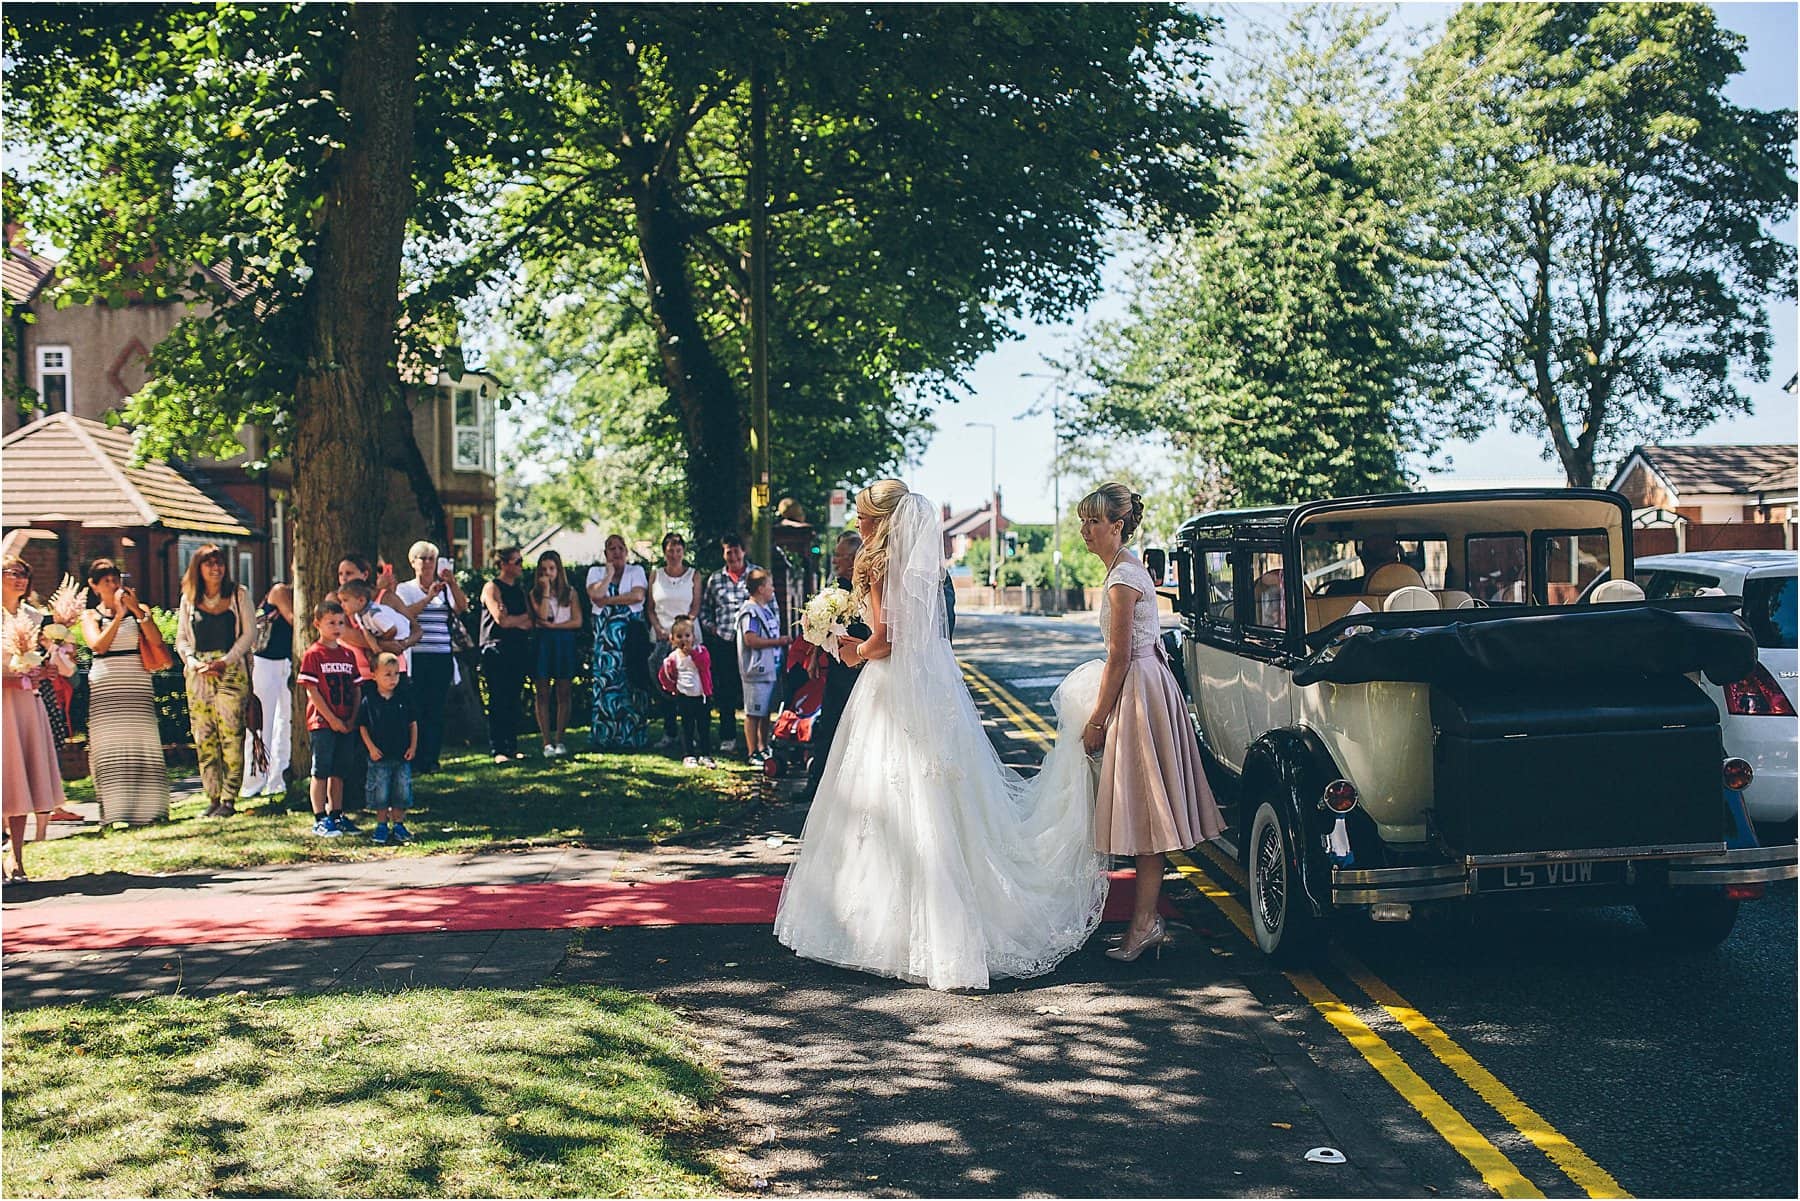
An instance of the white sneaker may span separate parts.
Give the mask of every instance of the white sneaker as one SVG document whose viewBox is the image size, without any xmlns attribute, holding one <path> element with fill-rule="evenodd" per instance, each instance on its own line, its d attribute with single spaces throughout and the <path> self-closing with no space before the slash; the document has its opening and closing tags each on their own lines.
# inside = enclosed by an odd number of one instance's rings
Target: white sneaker
<svg viewBox="0 0 1800 1201">
<path fill-rule="evenodd" d="M 571 752 L 565 743 L 560 742 L 556 744 L 556 750 L 558 757 L 566 758 L 571 756 Z"/>
<path fill-rule="evenodd" d="M 698 760 L 698 766 L 706 768 L 717 768 L 717 762 L 711 756 L 701 756 Z"/>
<path fill-rule="evenodd" d="M 545 759 L 555 758 L 557 754 L 557 749 L 555 744 L 543 744 L 542 753 Z"/>
<path fill-rule="evenodd" d="M 683 766 L 688 767 L 695 767 L 700 766 L 701 760 L 694 756 L 685 756 L 682 762 Z"/>
</svg>

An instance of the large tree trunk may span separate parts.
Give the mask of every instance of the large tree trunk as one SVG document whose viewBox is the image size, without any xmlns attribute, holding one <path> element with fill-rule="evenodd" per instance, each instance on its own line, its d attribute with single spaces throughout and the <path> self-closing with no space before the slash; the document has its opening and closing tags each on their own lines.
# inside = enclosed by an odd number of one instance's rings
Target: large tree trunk
<svg viewBox="0 0 1800 1201">
<path fill-rule="evenodd" d="M 335 586 L 337 560 L 349 550 L 375 555 L 387 488 L 378 436 L 385 410 L 400 403 L 395 336 L 399 299 L 401 254 L 410 204 L 418 46 L 414 9 L 404 4 L 359 3 L 348 8 L 349 37 L 338 97 L 347 114 L 349 130 L 326 201 L 324 225 L 307 299 L 310 326 L 305 366 L 296 383 L 293 445 L 296 611 L 308 625 L 313 604 Z M 302 762 L 303 723 L 297 721 L 296 762 Z M 305 633 L 296 639 L 296 653 L 311 639 Z"/>
<path fill-rule="evenodd" d="M 635 197 L 636 231 L 666 383 L 680 413 L 688 442 L 685 467 L 697 551 L 709 556 L 725 533 L 748 535 L 749 523 L 747 413 L 732 376 L 708 342 L 696 312 L 687 265 L 687 247 L 674 200 L 655 184 Z"/>
</svg>

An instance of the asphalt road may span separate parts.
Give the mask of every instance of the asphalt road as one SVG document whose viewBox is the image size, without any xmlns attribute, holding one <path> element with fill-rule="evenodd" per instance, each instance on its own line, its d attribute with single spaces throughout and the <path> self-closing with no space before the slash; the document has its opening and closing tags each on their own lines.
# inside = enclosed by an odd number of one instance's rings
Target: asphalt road
<svg viewBox="0 0 1800 1201">
<path fill-rule="evenodd" d="M 1653 946 L 1630 908 L 1483 915 L 1468 927 L 1361 924 L 1340 934 L 1335 958 L 1317 976 L 1385 1041 L 1426 1086 L 1498 1149 L 1544 1195 L 1580 1196 L 1607 1176 L 1633 1196 L 1796 1196 L 1796 892 L 1790 883 L 1745 906 L 1731 938 L 1715 952 L 1675 955 Z M 1239 937 L 1229 944 L 1234 980 L 1258 997 L 1283 1030 L 1371 1121 L 1386 1129 L 1416 1178 L 1459 1192 L 1458 1175 L 1443 1168 L 1445 1141 L 1296 986 Z M 956 650 L 966 661 L 1043 715 L 1060 674 L 1100 651 L 1097 627 L 1075 621 L 966 615 L 959 622 Z M 1410 1035 L 1355 982 L 1358 972 L 1411 1007 L 1466 1058 L 1441 1057 Z M 1564 1166 L 1521 1131 L 1528 1111 L 1565 1140 Z M 1195 917 L 1229 929 L 1211 903 L 1192 896 L 1183 905 Z M 1483 1098 L 1456 1069 L 1472 1078 L 1499 1082 L 1502 1104 Z M 1207 879 L 1234 890 L 1222 865 L 1196 855 Z M 1002 736 L 1022 764 L 1036 758 L 1036 747 Z"/>
</svg>

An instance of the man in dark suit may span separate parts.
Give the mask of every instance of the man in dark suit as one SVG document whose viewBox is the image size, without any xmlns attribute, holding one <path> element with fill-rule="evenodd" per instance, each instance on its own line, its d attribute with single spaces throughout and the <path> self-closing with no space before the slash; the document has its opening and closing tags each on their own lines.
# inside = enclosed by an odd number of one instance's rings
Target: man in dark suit
<svg viewBox="0 0 1800 1201">
<path fill-rule="evenodd" d="M 810 759 L 805 799 L 809 804 L 816 794 L 836 729 L 861 668 L 847 666 L 834 657 L 824 656 L 826 683 L 820 711 L 813 723 L 809 740 Z M 851 575 L 856 555 L 862 544 L 861 537 L 853 530 L 840 535 L 834 550 L 832 564 L 837 586 L 849 591 L 852 586 Z M 871 630 L 859 619 L 850 625 L 849 633 L 858 639 L 870 637 Z"/>
</svg>

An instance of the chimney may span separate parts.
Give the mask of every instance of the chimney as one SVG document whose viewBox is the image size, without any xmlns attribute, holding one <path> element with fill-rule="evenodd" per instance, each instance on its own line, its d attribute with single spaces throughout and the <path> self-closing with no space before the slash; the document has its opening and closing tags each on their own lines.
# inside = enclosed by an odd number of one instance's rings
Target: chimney
<svg viewBox="0 0 1800 1201">
<path fill-rule="evenodd" d="M 952 510 L 951 506 L 948 502 L 944 502 L 941 507 L 942 511 L 942 521 L 947 524 L 950 520 L 952 516 Z"/>
</svg>

